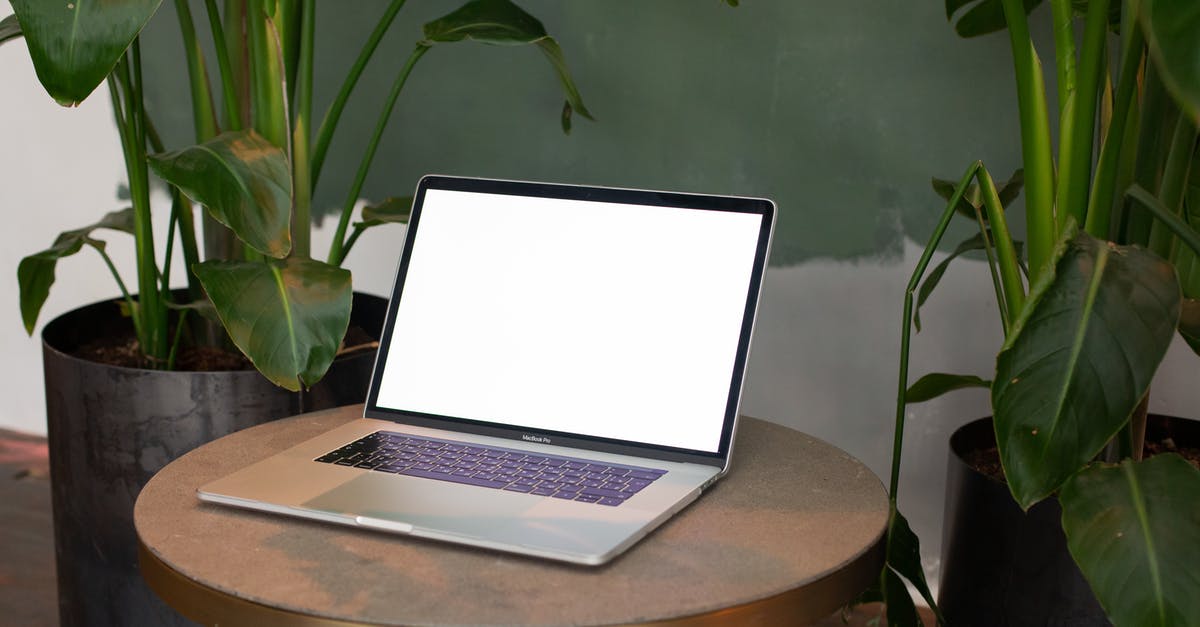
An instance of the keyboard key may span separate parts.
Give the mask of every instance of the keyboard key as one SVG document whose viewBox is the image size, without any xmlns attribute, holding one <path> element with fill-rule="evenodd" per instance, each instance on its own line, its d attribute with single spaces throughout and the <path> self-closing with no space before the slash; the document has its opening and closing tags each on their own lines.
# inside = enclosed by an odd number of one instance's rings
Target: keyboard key
<svg viewBox="0 0 1200 627">
<path fill-rule="evenodd" d="M 534 489 L 533 486 L 525 485 L 518 485 L 514 484 L 503 488 L 505 490 L 519 492 L 529 493 Z"/>
<path fill-rule="evenodd" d="M 553 495 L 556 490 L 542 486 L 538 486 L 532 490 L 531 494 L 545 496 Z"/>
<path fill-rule="evenodd" d="M 473 477 L 462 477 L 445 474 L 433 474 L 428 471 L 409 469 L 398 474 L 406 476 L 410 476 L 427 478 L 482 487 L 497 489 L 498 488 L 503 488 L 506 484 L 502 482 L 490 481 Z"/>
<path fill-rule="evenodd" d="M 606 498 L 601 498 L 596 502 L 602 505 L 611 506 L 616 506 L 622 504 L 624 501 L 618 498 L 604 497 Z"/>
<path fill-rule="evenodd" d="M 601 497 L 593 495 L 579 494 L 575 499 L 576 501 L 583 502 L 594 503 L 599 501 Z"/>
<path fill-rule="evenodd" d="M 588 495 L 592 495 L 600 497 L 606 497 L 622 499 L 630 497 L 630 495 L 619 491 L 600 488 L 587 487 L 581 490 L 581 494 Z"/>
<path fill-rule="evenodd" d="M 551 495 L 552 497 L 562 499 L 574 499 L 578 493 L 567 491 L 559 490 Z"/>
</svg>

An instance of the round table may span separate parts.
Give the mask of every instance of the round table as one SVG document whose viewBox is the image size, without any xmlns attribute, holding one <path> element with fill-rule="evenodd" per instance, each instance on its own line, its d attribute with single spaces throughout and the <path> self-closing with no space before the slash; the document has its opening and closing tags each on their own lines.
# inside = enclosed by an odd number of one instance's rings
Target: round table
<svg viewBox="0 0 1200 627">
<path fill-rule="evenodd" d="M 860 462 L 838 448 L 797 431 L 751 417 L 740 420 L 730 473 L 694 503 L 614 561 L 602 567 L 582 567 L 202 503 L 195 495 L 198 486 L 362 415 L 361 405 L 292 417 L 237 432 L 192 451 L 163 468 L 142 490 L 134 511 L 142 575 L 154 591 L 185 616 L 205 624 L 306 625 L 385 624 L 527 624 L 531 625 L 640 623 L 677 625 L 802 623 L 822 619 L 850 601 L 874 581 L 882 565 L 888 502 L 880 480 Z"/>
</svg>

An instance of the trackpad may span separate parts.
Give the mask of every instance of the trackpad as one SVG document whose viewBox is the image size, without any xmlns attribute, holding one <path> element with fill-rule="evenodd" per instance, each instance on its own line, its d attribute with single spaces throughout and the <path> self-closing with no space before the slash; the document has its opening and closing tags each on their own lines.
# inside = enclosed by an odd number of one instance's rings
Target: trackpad
<svg viewBox="0 0 1200 627">
<path fill-rule="evenodd" d="M 475 537 L 495 532 L 496 527 L 514 523 L 524 513 L 539 502 L 540 498 L 518 493 L 468 486 L 442 481 L 372 472 L 349 481 L 302 504 L 304 508 L 344 515 L 365 517 Z"/>
</svg>

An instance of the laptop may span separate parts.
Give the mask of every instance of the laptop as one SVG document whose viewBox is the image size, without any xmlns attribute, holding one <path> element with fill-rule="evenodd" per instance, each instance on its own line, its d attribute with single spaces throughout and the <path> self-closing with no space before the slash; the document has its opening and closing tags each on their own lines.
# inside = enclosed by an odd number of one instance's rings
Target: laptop
<svg viewBox="0 0 1200 627">
<path fill-rule="evenodd" d="M 199 488 L 204 501 L 594 566 L 612 559 L 697 498 L 729 469 L 742 386 L 774 221 L 775 205 L 762 199 L 426 175 L 417 186 L 363 417 Z"/>
</svg>

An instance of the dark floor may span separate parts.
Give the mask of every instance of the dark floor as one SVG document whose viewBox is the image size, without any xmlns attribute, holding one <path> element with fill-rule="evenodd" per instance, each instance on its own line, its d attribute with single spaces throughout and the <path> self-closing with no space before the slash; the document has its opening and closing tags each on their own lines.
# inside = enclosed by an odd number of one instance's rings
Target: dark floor
<svg viewBox="0 0 1200 627">
<path fill-rule="evenodd" d="M 35 627 L 56 625 L 57 620 L 51 504 L 46 443 L 44 439 L 0 429 L 0 624 Z M 819 623 L 819 627 L 864 626 L 881 614 L 878 606 L 864 606 L 843 618 L 839 613 Z M 927 616 L 925 624 L 933 624 Z"/>
<path fill-rule="evenodd" d="M 45 440 L 0 429 L 0 618 L 2 624 L 18 626 L 49 626 L 57 624 L 55 570 L 48 466 Z"/>
</svg>

